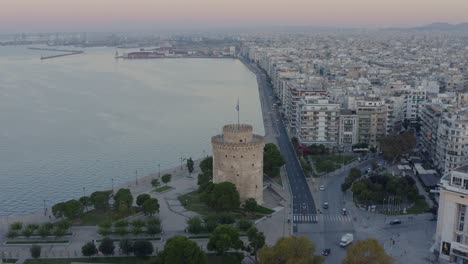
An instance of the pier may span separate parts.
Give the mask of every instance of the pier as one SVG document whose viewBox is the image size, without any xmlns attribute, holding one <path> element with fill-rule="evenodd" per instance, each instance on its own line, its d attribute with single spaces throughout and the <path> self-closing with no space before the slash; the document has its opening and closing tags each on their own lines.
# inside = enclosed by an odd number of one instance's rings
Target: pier
<svg viewBox="0 0 468 264">
<path fill-rule="evenodd" d="M 45 48 L 30 47 L 27 49 L 36 50 L 52 51 L 61 52 L 66 52 L 64 53 L 55 55 L 45 56 L 41 56 L 40 60 L 50 59 L 59 57 L 75 55 L 84 53 L 84 51 L 76 50 L 65 50 L 61 49 Z"/>
</svg>

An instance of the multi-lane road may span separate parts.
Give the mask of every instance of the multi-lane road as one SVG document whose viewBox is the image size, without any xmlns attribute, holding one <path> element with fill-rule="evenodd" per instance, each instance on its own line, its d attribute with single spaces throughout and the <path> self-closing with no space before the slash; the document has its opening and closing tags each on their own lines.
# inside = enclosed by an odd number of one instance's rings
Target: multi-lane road
<svg viewBox="0 0 468 264">
<path fill-rule="evenodd" d="M 291 203 L 292 213 L 289 217 L 293 226 L 293 233 L 299 235 L 304 235 L 310 238 L 317 246 L 317 253 L 319 254 L 323 248 L 332 248 L 332 254 L 326 258 L 326 263 L 340 263 L 346 253 L 346 249 L 341 249 L 338 244 L 341 237 L 344 233 L 355 233 L 353 225 L 354 217 L 351 213 L 347 215 L 342 215 L 342 210 L 346 205 L 343 192 L 341 190 L 341 185 L 349 172 L 351 165 L 332 173 L 323 180 L 324 190 L 314 192 L 316 203 L 292 145 L 281 118 L 278 109 L 273 105 L 276 103 L 270 83 L 268 82 L 266 74 L 259 69 L 256 65 L 250 64 L 250 68 L 256 73 L 259 80 L 259 91 L 264 115 L 267 114 L 263 119 L 267 122 L 265 126 L 272 126 L 269 131 L 275 134 L 280 150 L 286 161 L 285 166 L 289 182 L 292 199 Z M 369 159 L 352 165 L 364 170 L 368 168 L 373 160 Z M 324 201 L 330 205 L 328 209 L 321 208 Z"/>
</svg>

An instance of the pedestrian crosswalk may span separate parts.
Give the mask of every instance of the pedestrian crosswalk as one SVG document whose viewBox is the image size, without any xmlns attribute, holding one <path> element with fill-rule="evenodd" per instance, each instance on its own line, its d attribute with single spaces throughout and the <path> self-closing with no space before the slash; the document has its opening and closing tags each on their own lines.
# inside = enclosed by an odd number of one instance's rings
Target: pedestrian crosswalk
<svg viewBox="0 0 468 264">
<path fill-rule="evenodd" d="M 293 221 L 296 223 L 309 223 L 326 222 L 324 221 L 331 222 L 352 222 L 352 218 L 348 215 L 328 215 L 318 214 L 320 215 L 314 214 L 294 214 L 293 217 Z"/>
</svg>

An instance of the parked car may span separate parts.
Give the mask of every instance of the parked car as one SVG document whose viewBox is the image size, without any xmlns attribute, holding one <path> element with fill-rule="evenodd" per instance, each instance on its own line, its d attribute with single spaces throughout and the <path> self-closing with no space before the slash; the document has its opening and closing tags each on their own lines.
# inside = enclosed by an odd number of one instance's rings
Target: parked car
<svg viewBox="0 0 468 264">
<path fill-rule="evenodd" d="M 342 215 L 348 215 L 348 211 L 344 208 L 342 210 Z"/>
<path fill-rule="evenodd" d="M 328 256 L 331 252 L 331 249 L 329 248 L 327 248 L 323 250 L 321 254 L 324 256 Z"/>
<path fill-rule="evenodd" d="M 403 222 L 401 220 L 397 219 L 390 221 L 390 225 L 395 225 L 400 224 Z"/>
<path fill-rule="evenodd" d="M 324 191 L 324 186 L 322 184 L 320 187 L 320 191 Z"/>
<path fill-rule="evenodd" d="M 305 213 L 307 209 L 307 207 L 306 203 L 302 203 L 301 208 L 302 212 Z"/>
<path fill-rule="evenodd" d="M 328 206 L 328 202 L 325 202 L 323 205 L 324 210 L 325 209 L 328 209 L 329 205 Z"/>
</svg>

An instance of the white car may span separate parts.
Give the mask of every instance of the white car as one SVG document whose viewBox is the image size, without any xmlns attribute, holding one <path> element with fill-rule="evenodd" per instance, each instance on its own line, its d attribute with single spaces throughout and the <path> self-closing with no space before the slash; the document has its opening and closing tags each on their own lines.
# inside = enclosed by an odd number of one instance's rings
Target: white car
<svg viewBox="0 0 468 264">
<path fill-rule="evenodd" d="M 322 184 L 320 187 L 320 191 L 324 191 L 324 186 Z"/>
</svg>

